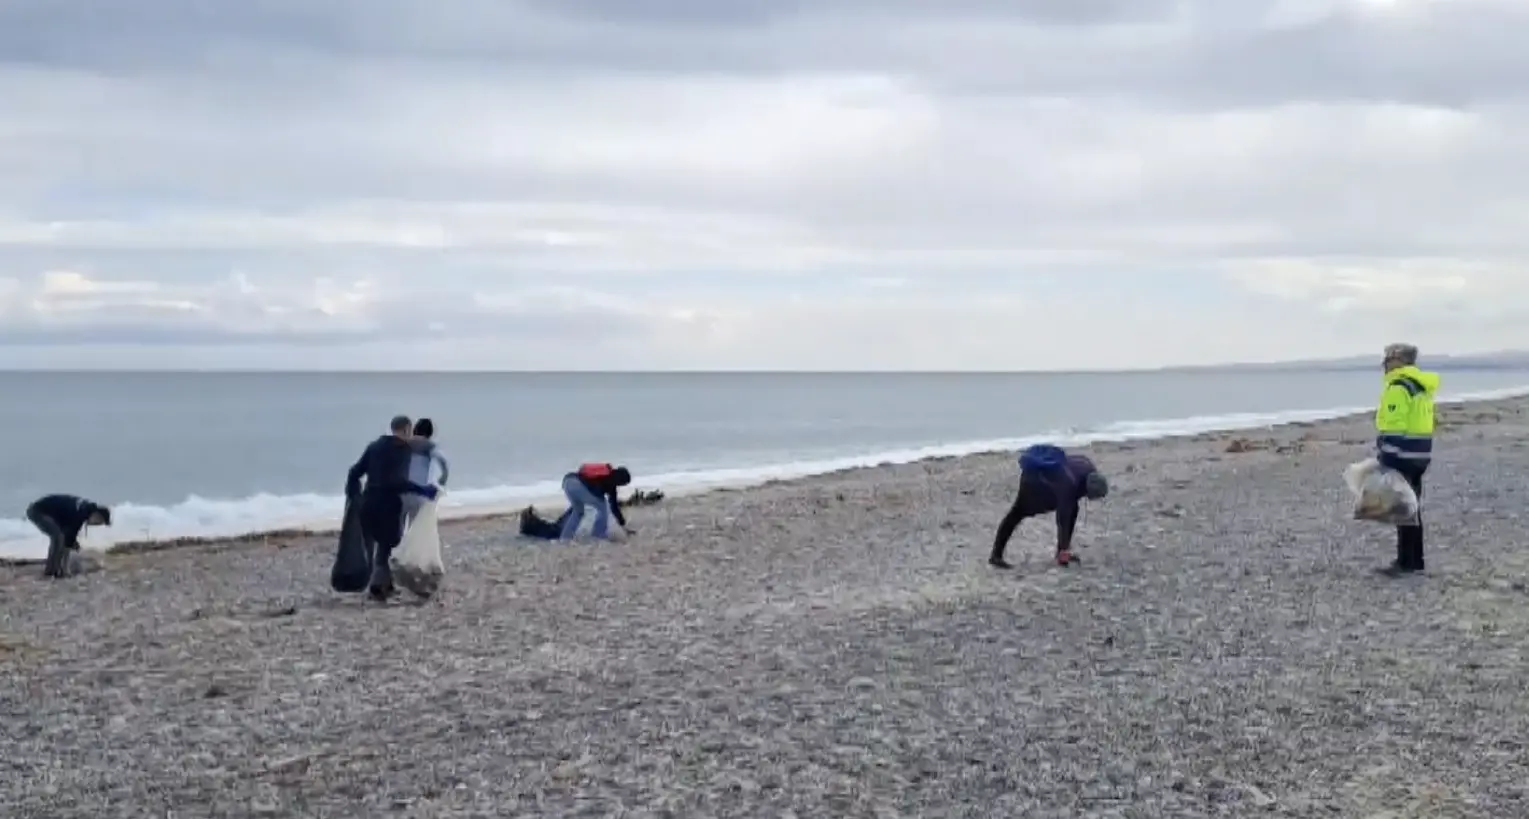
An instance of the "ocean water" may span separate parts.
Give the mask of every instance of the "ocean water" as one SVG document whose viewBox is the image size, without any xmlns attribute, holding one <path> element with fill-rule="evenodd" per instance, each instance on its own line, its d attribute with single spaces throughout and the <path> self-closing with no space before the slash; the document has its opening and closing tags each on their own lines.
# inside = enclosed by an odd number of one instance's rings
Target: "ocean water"
<svg viewBox="0 0 1529 819">
<path fill-rule="evenodd" d="M 22 516 L 29 501 L 51 492 L 77 493 L 114 506 L 115 527 L 90 531 L 86 544 L 96 548 L 125 540 L 235 534 L 299 525 L 333 524 L 339 518 L 346 469 L 395 412 L 435 419 L 438 441 L 452 466 L 451 491 L 442 503 L 447 514 L 505 509 L 558 496 L 559 477 L 585 460 L 612 461 L 630 466 L 637 486 L 675 492 L 812 474 L 858 465 L 1011 448 L 1033 440 L 1076 441 L 1153 437 L 1326 417 L 1373 405 L 1380 380 L 1375 371 L 1219 371 L 1110 374 L 580 374 L 394 373 L 0 373 L 0 423 L 9 433 L 9 468 L 0 482 L 0 556 L 42 556 L 46 542 Z M 1491 397 L 1529 386 L 1529 370 L 1445 370 L 1445 397 Z"/>
</svg>

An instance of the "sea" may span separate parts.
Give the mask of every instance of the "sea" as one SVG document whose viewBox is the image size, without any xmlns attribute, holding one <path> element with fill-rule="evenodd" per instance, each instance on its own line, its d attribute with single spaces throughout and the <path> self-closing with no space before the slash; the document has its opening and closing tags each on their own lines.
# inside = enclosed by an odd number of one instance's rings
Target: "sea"
<svg viewBox="0 0 1529 819">
<path fill-rule="evenodd" d="M 431 418 L 451 467 L 450 491 L 441 500 L 445 516 L 508 510 L 558 497 L 561 476 L 587 460 L 625 464 L 634 472 L 634 488 L 662 490 L 670 496 L 722 486 L 736 487 L 872 464 L 1014 449 L 1039 440 L 1064 444 L 1174 436 L 1326 418 L 1372 407 L 1381 383 L 1374 369 L 1229 369 L 1152 372 L 1015 374 L 359 373 L 0 372 L 0 427 L 9 430 L 11 467 L 0 480 L 0 557 L 42 557 L 46 540 L 24 518 L 24 509 L 37 496 L 59 492 L 83 495 L 113 507 L 114 526 L 90 529 L 84 543 L 93 549 L 128 540 L 234 535 L 296 527 L 334 527 L 341 516 L 345 471 L 394 414 Z M 1529 393 L 1529 369 L 1443 369 L 1443 397 L 1470 400 Z"/>
</svg>

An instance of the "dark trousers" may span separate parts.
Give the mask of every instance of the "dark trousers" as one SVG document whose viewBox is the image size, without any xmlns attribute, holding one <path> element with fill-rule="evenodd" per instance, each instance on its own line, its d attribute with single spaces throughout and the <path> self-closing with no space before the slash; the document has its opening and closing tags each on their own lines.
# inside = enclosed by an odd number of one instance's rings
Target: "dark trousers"
<svg viewBox="0 0 1529 819">
<path fill-rule="evenodd" d="M 68 575 L 68 561 L 70 549 L 78 549 L 78 543 L 70 543 L 71 540 L 53 518 L 40 512 L 34 506 L 29 506 L 26 512 L 27 519 L 49 538 L 49 546 L 45 562 L 44 576 L 50 578 L 61 578 Z"/>
<path fill-rule="evenodd" d="M 385 588 L 391 585 L 391 569 L 388 561 L 402 539 L 404 520 L 404 510 L 402 498 L 394 493 L 362 494 L 360 518 L 362 532 L 372 558 L 373 573 L 371 583 L 373 587 Z"/>
<path fill-rule="evenodd" d="M 1397 527 L 1397 564 L 1399 568 L 1416 571 L 1425 570 L 1423 517 L 1421 507 L 1423 495 L 1423 478 L 1426 468 L 1416 470 L 1400 470 L 1417 495 L 1419 502 L 1419 513 L 1416 525 Z"/>
<path fill-rule="evenodd" d="M 520 535 L 547 540 L 556 540 L 560 539 L 563 526 L 571 513 L 571 509 L 566 511 L 553 523 L 532 512 L 522 515 L 520 526 Z"/>
<path fill-rule="evenodd" d="M 1042 477 L 1022 472 L 1019 487 L 1014 500 L 998 527 L 990 559 L 1002 560 L 1008 543 L 1018 525 L 1027 518 L 1055 512 L 1057 507 L 1056 489 Z"/>
</svg>

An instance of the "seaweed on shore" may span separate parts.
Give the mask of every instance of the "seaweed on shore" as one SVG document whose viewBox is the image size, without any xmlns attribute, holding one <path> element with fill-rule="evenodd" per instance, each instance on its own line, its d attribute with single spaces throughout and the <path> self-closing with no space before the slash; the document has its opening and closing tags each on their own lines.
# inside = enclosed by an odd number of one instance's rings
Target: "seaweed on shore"
<svg viewBox="0 0 1529 819">
<path fill-rule="evenodd" d="M 621 501 L 622 505 L 631 507 L 656 505 L 664 500 L 665 496 L 662 490 L 647 490 L 635 489 L 630 497 Z"/>
</svg>

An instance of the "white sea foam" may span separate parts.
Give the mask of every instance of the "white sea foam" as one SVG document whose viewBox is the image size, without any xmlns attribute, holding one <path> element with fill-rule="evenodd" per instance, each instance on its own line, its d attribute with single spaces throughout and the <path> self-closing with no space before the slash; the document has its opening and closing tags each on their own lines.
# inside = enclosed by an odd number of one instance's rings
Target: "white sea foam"
<svg viewBox="0 0 1529 819">
<path fill-rule="evenodd" d="M 1123 421 L 1085 430 L 1056 430 L 1025 436 L 881 451 L 855 456 L 741 467 L 638 475 L 637 487 L 661 489 L 670 497 L 720 488 L 740 488 L 777 480 L 791 479 L 886 463 L 906 463 L 933 458 L 1015 450 L 1042 440 L 1072 447 L 1094 442 L 1180 437 L 1209 432 L 1257 428 L 1287 423 L 1324 420 L 1368 410 L 1365 406 L 1220 415 L 1169 419 Z M 119 542 L 231 536 L 286 529 L 336 529 L 344 506 L 342 497 L 312 494 L 288 495 L 257 494 L 251 497 L 230 500 L 193 497 L 169 507 L 124 503 L 113 506 L 113 527 L 91 529 L 83 540 L 87 548 L 102 549 Z M 534 484 L 453 490 L 441 502 L 442 518 L 513 511 L 529 503 L 555 502 L 561 498 L 560 475 Z M 41 559 L 46 551 L 46 539 L 25 519 L 0 519 L 0 557 Z M 1459 402 L 1485 401 L 1529 395 L 1529 386 L 1442 396 L 1441 400 Z"/>
</svg>

